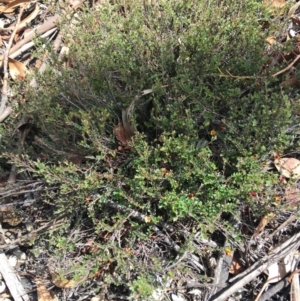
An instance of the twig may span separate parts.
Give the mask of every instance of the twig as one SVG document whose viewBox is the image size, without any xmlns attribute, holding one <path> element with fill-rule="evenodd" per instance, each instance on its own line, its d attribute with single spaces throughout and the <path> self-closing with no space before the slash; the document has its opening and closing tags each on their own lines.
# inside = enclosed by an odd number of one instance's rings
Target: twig
<svg viewBox="0 0 300 301">
<path fill-rule="evenodd" d="M 295 215 L 291 215 L 288 219 L 277 228 L 273 233 L 268 236 L 268 239 L 270 239 L 279 232 L 290 224 L 294 221 L 298 219 L 297 218 Z"/>
<path fill-rule="evenodd" d="M 298 55 L 288 66 L 283 69 L 272 75 L 272 77 L 275 77 L 287 71 L 292 68 L 295 63 L 300 59 L 300 55 Z"/>
<path fill-rule="evenodd" d="M 263 77 L 247 76 L 236 76 L 232 75 L 228 70 L 225 71 L 229 74 L 224 74 L 218 67 L 218 69 L 221 74 L 218 76 L 223 77 L 228 77 L 238 79 L 248 79 L 261 78 Z M 293 67 L 294 64 L 300 59 L 300 55 L 298 55 L 288 66 L 272 75 L 272 77 L 275 77 L 283 73 L 284 73 Z"/>
<path fill-rule="evenodd" d="M 238 79 L 252 79 L 263 78 L 259 76 L 237 76 L 233 75 L 227 70 L 225 71 L 229 74 L 224 74 L 220 69 L 219 67 L 218 69 L 221 74 L 218 76 L 222 77 L 226 77 Z"/>
<path fill-rule="evenodd" d="M 269 254 L 265 256 L 260 260 L 254 264 L 249 268 L 240 274 L 236 281 L 229 284 L 226 288 L 222 290 L 218 293 L 210 298 L 210 301 L 223 301 L 227 299 L 234 293 L 240 289 L 251 281 L 260 274 L 271 265 L 287 255 L 294 250 L 297 249 L 300 243 L 299 238 L 300 240 L 300 233 L 297 233 L 285 242 L 280 245 Z"/>
<path fill-rule="evenodd" d="M 289 285 L 289 283 L 287 277 L 284 278 L 278 282 L 264 293 L 259 300 L 260 301 L 267 301 L 271 299 L 271 297 L 281 290 Z"/>
<path fill-rule="evenodd" d="M 31 31 L 21 40 L 17 43 L 10 49 L 8 54 L 10 55 L 15 52 L 19 49 L 24 45 L 30 41 L 31 41 L 36 37 L 40 36 L 51 29 L 55 27 L 56 27 L 57 23 L 58 16 L 55 15 L 55 16 L 48 18 L 46 22 Z M 0 60 L 3 60 L 3 56 L 0 56 Z"/>
<path fill-rule="evenodd" d="M 7 258 L 5 254 L 1 252 L 0 255 L 0 273 L 1 273 L 10 292 L 14 300 L 15 301 L 30 301 L 30 299 L 22 285 L 19 279 L 11 267 Z"/>
<path fill-rule="evenodd" d="M 296 274 L 300 272 L 300 270 L 298 270 L 292 273 L 293 275 L 291 281 L 290 298 L 291 301 L 299 301 L 300 299 L 300 290 L 299 281 L 299 277 L 297 274 L 295 277 L 295 273 Z M 290 278 L 289 281 L 290 283 Z"/>
<path fill-rule="evenodd" d="M 3 81 L 2 94 L 0 108 L 0 118 L 1 120 L 3 118 L 2 113 L 3 115 L 4 111 L 8 117 L 7 113 L 7 110 L 5 111 L 8 97 L 7 95 L 8 85 L 8 60 L 9 52 L 12 46 L 14 38 L 16 33 L 24 10 L 24 6 L 22 6 L 19 13 L 16 25 L 11 35 L 7 48 L 3 58 L 3 70 L 4 76 Z"/>
<path fill-rule="evenodd" d="M 296 269 L 298 270 L 293 271 L 289 277 L 288 280 L 289 284 L 290 283 L 292 282 L 293 278 L 295 275 L 296 274 L 300 273 L 300 269 Z"/>
<path fill-rule="evenodd" d="M 20 45 L 22 44 L 17 43 L 15 46 L 18 46 L 18 49 L 14 49 L 14 50 L 15 51 L 10 53 L 10 58 L 15 58 L 24 52 L 31 48 L 35 46 L 35 43 L 31 41 L 25 44 Z M 58 28 L 54 27 L 38 37 L 42 38 L 46 38 L 55 32 L 57 29 Z M 22 39 L 21 41 L 23 41 Z"/>
<path fill-rule="evenodd" d="M 65 217 L 67 213 L 63 213 L 58 217 L 56 219 L 49 222 L 37 229 L 32 231 L 28 234 L 24 235 L 19 238 L 12 241 L 8 244 L 6 244 L 0 245 L 0 249 L 10 249 L 15 248 L 16 245 L 21 243 L 27 240 L 32 240 L 30 239 L 36 238 L 37 235 L 46 232 L 45 230 L 50 229 L 48 230 L 52 230 L 60 226 L 61 226 L 61 219 Z"/>
<path fill-rule="evenodd" d="M 273 280 L 278 278 L 277 276 L 275 277 L 273 277 L 267 280 L 264 284 L 259 293 L 256 297 L 254 301 L 260 301 L 260 298 L 263 293 L 268 285 L 269 285 L 269 283 L 273 281 Z"/>
</svg>

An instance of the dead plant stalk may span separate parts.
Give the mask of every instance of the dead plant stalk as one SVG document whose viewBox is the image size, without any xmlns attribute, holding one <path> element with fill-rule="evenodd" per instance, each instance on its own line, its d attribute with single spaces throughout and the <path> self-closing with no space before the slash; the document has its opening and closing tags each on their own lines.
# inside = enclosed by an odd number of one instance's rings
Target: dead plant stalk
<svg viewBox="0 0 300 301">
<path fill-rule="evenodd" d="M 12 33 L 3 59 L 3 70 L 4 74 L 2 90 L 2 94 L 0 106 L 0 122 L 1 122 L 7 117 L 8 117 L 12 110 L 12 109 L 9 105 L 7 108 L 8 92 L 8 60 L 9 52 L 12 46 L 15 35 L 18 29 L 18 26 L 21 20 L 21 16 L 22 16 L 24 10 L 24 6 L 21 6 L 21 7 L 15 27 Z"/>
</svg>

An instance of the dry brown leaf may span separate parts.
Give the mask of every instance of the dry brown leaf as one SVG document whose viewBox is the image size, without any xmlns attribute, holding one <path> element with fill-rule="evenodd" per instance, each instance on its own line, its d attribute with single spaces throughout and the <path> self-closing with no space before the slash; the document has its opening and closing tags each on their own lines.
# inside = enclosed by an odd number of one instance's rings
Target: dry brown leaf
<svg viewBox="0 0 300 301">
<path fill-rule="evenodd" d="M 268 43 L 268 44 L 272 45 L 276 44 L 280 44 L 275 40 L 277 39 L 273 36 L 269 36 L 266 40 Z"/>
<path fill-rule="evenodd" d="M 275 215 L 274 213 L 270 213 L 264 216 L 263 217 L 260 222 L 255 231 L 253 235 L 253 237 L 257 236 L 260 232 L 264 230 L 265 226 L 272 220 Z"/>
<path fill-rule="evenodd" d="M 88 278 L 88 274 L 83 276 L 82 277 L 81 279 L 77 280 L 69 279 L 71 280 L 65 279 L 61 279 L 61 278 L 58 274 L 53 271 L 49 269 L 50 274 L 52 283 L 57 287 L 62 288 L 68 288 L 75 287 L 81 283 L 86 279 Z"/>
<path fill-rule="evenodd" d="M 229 271 L 229 273 L 235 275 L 241 273 L 244 269 L 244 268 L 240 262 L 234 254 Z"/>
<path fill-rule="evenodd" d="M 286 1 L 284 0 L 267 0 L 263 2 L 263 6 L 269 9 L 272 13 L 276 13 L 276 15 L 280 15 L 284 13 L 284 9 L 286 4 Z"/>
<path fill-rule="evenodd" d="M 36 4 L 35 8 L 31 13 L 30 15 L 29 15 L 18 24 L 18 30 L 19 30 L 27 26 L 27 24 L 31 22 L 33 20 L 38 16 L 40 10 L 38 5 Z M 15 26 L 9 26 L 11 27 L 2 28 L 2 30 L 14 30 L 15 28 Z M 1 6 L 0 8 L 0 13 L 1 11 Z M 14 9 L 15 8 L 11 9 L 14 10 Z"/>
<path fill-rule="evenodd" d="M 33 2 L 35 1 L 32 0 L 15 0 L 11 2 L 5 6 L 3 11 L 1 12 L 9 13 L 11 9 L 13 9 L 22 4 Z"/>
<path fill-rule="evenodd" d="M 289 206 L 293 208 L 298 206 L 297 205 L 300 203 L 300 191 L 296 186 L 292 184 L 288 184 L 286 187 L 285 192 L 285 198 L 286 202 Z"/>
<path fill-rule="evenodd" d="M 9 3 L 13 1 L 14 0 L 0 0 L 0 3 L 8 4 Z"/>
<path fill-rule="evenodd" d="M 50 301 L 54 300 L 51 294 L 47 289 L 45 285 L 38 279 L 35 278 L 36 285 L 37 289 L 38 301 Z"/>
<path fill-rule="evenodd" d="M 20 79 L 24 79 L 26 74 L 27 70 L 26 66 L 21 62 L 15 60 L 11 58 L 9 58 L 8 61 L 9 68 L 9 72 L 13 80 Z"/>
<path fill-rule="evenodd" d="M 75 287 L 78 283 L 79 285 L 79 281 L 71 280 L 73 279 L 69 280 L 65 279 L 66 280 L 60 279 L 60 278 L 57 274 L 53 273 L 50 272 L 51 278 L 52 283 L 57 287 L 62 288 L 68 288 Z"/>
<path fill-rule="evenodd" d="M 289 80 L 285 81 L 284 81 L 279 85 L 283 88 L 286 88 L 295 87 L 299 86 L 299 82 L 297 78 L 295 77 L 291 77 Z"/>
<path fill-rule="evenodd" d="M 287 178 L 299 179 L 300 177 L 300 161 L 294 158 L 280 158 L 274 160 L 274 163 L 277 169 L 280 173 L 283 176 Z"/>
<path fill-rule="evenodd" d="M 38 15 L 40 10 L 38 4 L 36 4 L 35 9 L 31 12 L 32 13 L 25 18 L 26 19 L 21 20 L 21 21 L 18 26 L 18 29 L 20 29 L 27 26 L 27 24 L 28 24 L 35 19 Z"/>
<path fill-rule="evenodd" d="M 5 13 L 3 12 L 8 13 L 13 13 L 15 9 L 13 8 L 8 8 L 7 10 L 6 6 L 0 6 L 0 13 Z"/>
<path fill-rule="evenodd" d="M 152 219 L 151 216 L 145 216 L 145 222 L 147 223 L 151 222 Z"/>
<path fill-rule="evenodd" d="M 120 122 L 118 125 L 113 128 L 113 131 L 116 136 L 118 140 L 122 145 L 127 146 L 129 141 L 130 141 L 130 137 L 127 133 L 124 127 Z"/>
</svg>

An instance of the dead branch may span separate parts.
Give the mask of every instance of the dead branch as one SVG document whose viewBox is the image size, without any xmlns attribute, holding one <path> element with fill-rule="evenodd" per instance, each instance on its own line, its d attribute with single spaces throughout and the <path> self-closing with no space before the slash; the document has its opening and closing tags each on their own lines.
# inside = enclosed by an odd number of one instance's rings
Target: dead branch
<svg viewBox="0 0 300 301">
<path fill-rule="evenodd" d="M 283 69 L 272 75 L 272 77 L 275 77 L 287 71 L 292 68 L 295 63 L 300 59 L 300 55 L 298 55 L 288 66 Z"/>
<path fill-rule="evenodd" d="M 249 268 L 240 274 L 239 275 L 235 282 L 231 283 L 224 289 L 210 298 L 210 301 L 223 301 L 230 297 L 234 293 L 243 287 L 255 278 L 270 266 L 270 265 L 284 257 L 291 252 L 299 247 L 300 243 L 300 233 L 297 233 L 285 242 L 283 243 L 275 249 L 270 252 L 270 253 L 254 264 Z"/>
<path fill-rule="evenodd" d="M 22 14 L 24 10 L 24 6 L 22 6 L 19 13 L 16 25 L 12 33 L 5 53 L 3 57 L 3 69 L 4 77 L 3 79 L 2 94 L 0 106 L 0 120 L 4 120 L 9 114 L 7 113 L 12 111 L 10 109 L 6 110 L 6 107 L 8 98 L 7 94 L 8 88 L 8 60 L 9 52 L 12 46 L 14 39 L 16 33 L 17 33 L 19 22 L 20 24 Z M 2 114 L 5 113 L 4 115 Z"/>
<path fill-rule="evenodd" d="M 237 76 L 233 75 L 227 70 L 226 69 L 227 74 L 224 74 L 220 69 L 219 67 L 218 69 L 220 73 L 220 75 L 218 76 L 223 77 L 238 79 L 254 79 L 263 78 L 259 76 Z"/>
<path fill-rule="evenodd" d="M 8 54 L 10 55 L 12 54 L 22 47 L 22 46 L 31 41 L 36 37 L 38 37 L 57 26 L 57 21 L 58 17 L 56 14 L 55 16 L 48 18 L 46 22 L 31 31 L 21 40 L 17 43 L 10 49 Z M 0 56 L 0 60 L 3 60 L 3 56 Z"/>
<path fill-rule="evenodd" d="M 14 300 L 15 301 L 30 301 L 30 299 L 22 285 L 14 270 L 12 268 L 5 254 L 1 252 L 0 253 L 0 273 L 1 273 L 10 292 Z"/>
</svg>

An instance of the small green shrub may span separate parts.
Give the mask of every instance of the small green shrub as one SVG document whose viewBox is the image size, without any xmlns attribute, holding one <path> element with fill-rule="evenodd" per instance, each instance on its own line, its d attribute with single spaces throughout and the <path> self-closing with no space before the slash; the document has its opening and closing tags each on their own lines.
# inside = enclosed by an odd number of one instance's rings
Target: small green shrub
<svg viewBox="0 0 300 301">
<path fill-rule="evenodd" d="M 143 298 L 143 299 L 148 297 L 152 294 L 153 290 L 153 286 L 149 283 L 147 279 L 139 277 L 137 280 L 133 281 L 131 285 L 130 284 L 130 288 L 133 292 L 135 296 L 134 297 L 138 299 Z"/>
<path fill-rule="evenodd" d="M 80 221 L 87 215 L 99 240 L 98 250 L 93 256 L 100 256 L 104 260 L 117 262 L 115 269 L 121 276 L 106 281 L 125 282 L 134 278 L 130 288 L 138 297 L 146 298 L 153 290 L 144 270 L 150 275 L 160 270 L 159 260 L 143 262 L 132 255 L 137 241 L 149 241 L 153 224 L 194 221 L 205 235 L 211 234 L 222 221 L 222 213 L 228 213 L 239 219 L 238 210 L 242 204 L 250 207 L 255 216 L 277 209 L 273 204 L 274 188 L 279 179 L 275 173 L 263 171 L 263 164 L 273 152 L 281 152 L 289 146 L 295 137 L 285 132 L 292 121 L 293 106 L 289 97 L 280 89 L 277 79 L 258 80 L 265 62 L 264 50 L 266 34 L 259 25 L 258 18 L 261 14 L 260 1 L 160 1 L 156 4 L 148 4 L 144 1 L 126 1 L 126 5 L 113 1 L 98 10 L 84 12 L 77 28 L 67 38 L 71 53 L 61 62 L 54 55 L 50 71 L 38 77 L 39 88 L 26 91 L 29 101 L 23 109 L 33 115 L 34 137 L 28 137 L 22 157 L 9 155 L 10 159 L 33 176 L 44 179 L 49 189 L 44 191 L 45 197 L 56 213 L 67 212 Z M 114 133 L 115 126 L 122 120 L 122 112 L 134 101 L 135 106 L 130 118 L 137 130 L 129 146 L 120 145 Z M 152 218 L 150 223 L 141 223 L 129 217 L 134 210 Z M 220 72 L 235 75 L 241 78 L 223 77 Z M 63 249 L 61 239 L 56 241 L 56 248 Z M 118 207 L 109 207 L 107 200 L 112 200 Z M 152 89 L 152 93 L 142 96 L 145 89 Z M 264 196 L 256 199 L 251 192 Z M 131 267 L 129 272 L 125 267 L 129 262 Z M 62 23 L 63 31 L 69 25 Z M 113 237 L 109 243 L 105 236 Z M 244 81 L 243 76 L 253 77 Z M 126 212 L 117 208 L 127 208 Z M 167 258 L 173 258 L 169 252 Z"/>
</svg>

